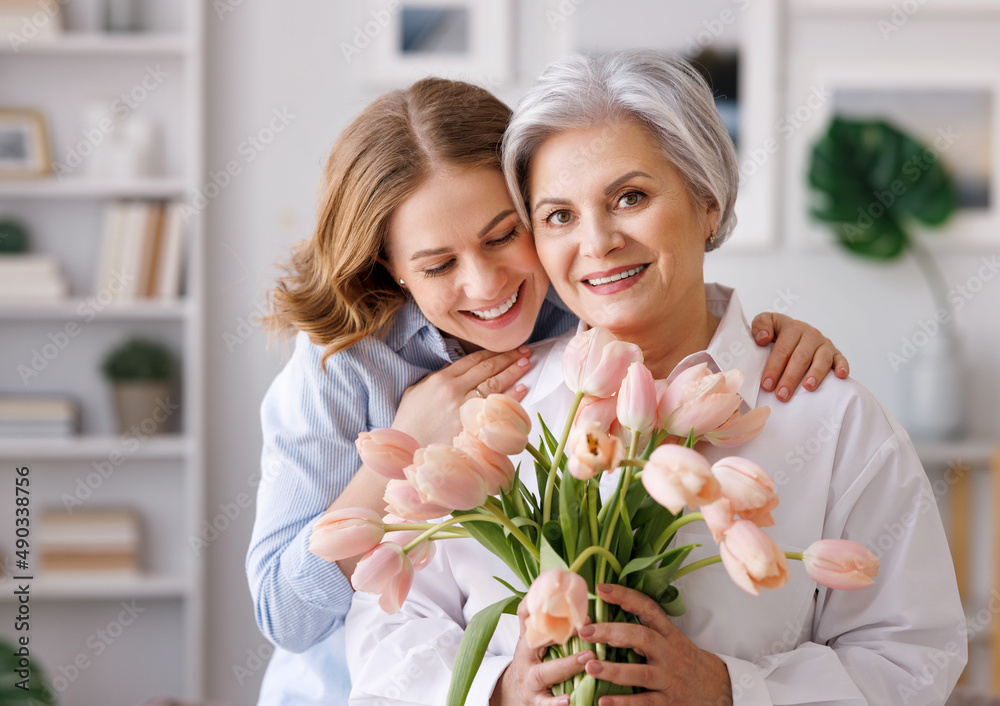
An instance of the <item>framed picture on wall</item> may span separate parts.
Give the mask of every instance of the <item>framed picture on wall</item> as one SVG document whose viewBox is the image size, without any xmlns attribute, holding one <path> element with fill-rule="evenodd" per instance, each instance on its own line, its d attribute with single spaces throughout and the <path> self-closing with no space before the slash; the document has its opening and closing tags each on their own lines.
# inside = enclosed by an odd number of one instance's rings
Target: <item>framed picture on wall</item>
<svg viewBox="0 0 1000 706">
<path fill-rule="evenodd" d="M 488 87 L 494 87 L 509 80 L 511 57 L 511 10 L 509 0 L 400 0 L 388 3 L 371 0 L 368 16 L 371 33 L 363 25 L 360 30 L 370 37 L 371 46 L 364 51 L 369 81 L 380 86 L 405 85 L 428 75 L 464 80 Z"/>
<path fill-rule="evenodd" d="M 1000 66 L 960 64 L 948 65 L 913 65 L 879 68 L 869 65 L 820 67 L 811 85 L 822 86 L 826 98 L 820 105 L 818 115 L 796 134 L 789 175 L 789 204 L 810 204 L 815 201 L 807 183 L 808 167 L 814 145 L 826 131 L 834 115 L 852 119 L 877 119 L 886 121 L 918 139 L 926 148 L 919 163 L 905 165 L 899 181 L 904 188 L 909 178 L 939 159 L 956 184 L 957 210 L 942 227 L 931 230 L 913 224 L 913 233 L 927 233 L 924 242 L 931 247 L 998 244 L 1000 229 L 1000 118 L 997 108 L 1000 97 Z M 827 227 L 810 218 L 807 208 L 791 208 L 786 214 L 790 233 L 797 234 L 800 245 L 815 246 L 832 241 Z M 877 203 L 878 195 L 872 195 L 873 203 Z"/>
<path fill-rule="evenodd" d="M 49 145 L 45 121 L 40 113 L 33 110 L 0 108 L 0 178 L 25 178 L 46 176 L 51 173 Z"/>
</svg>

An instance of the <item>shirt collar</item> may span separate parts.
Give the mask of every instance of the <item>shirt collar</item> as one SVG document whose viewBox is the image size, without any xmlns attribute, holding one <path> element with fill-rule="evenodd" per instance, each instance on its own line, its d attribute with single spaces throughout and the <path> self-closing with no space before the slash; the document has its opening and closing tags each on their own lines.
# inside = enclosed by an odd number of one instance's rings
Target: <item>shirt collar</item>
<svg viewBox="0 0 1000 706">
<path fill-rule="evenodd" d="M 753 339 L 737 294 L 732 288 L 713 283 L 706 283 L 705 288 L 707 309 L 721 321 L 706 350 L 694 353 L 681 360 L 666 380 L 671 381 L 684 369 L 706 362 L 713 373 L 734 369 L 740 369 L 745 375 L 739 394 L 751 410 L 755 406 L 764 369 L 770 348 L 757 345 Z M 538 399 L 551 393 L 564 383 L 561 370 L 562 354 L 572 335 L 568 332 L 553 347 L 543 362 L 539 374 L 536 392 Z M 590 327 L 581 320 L 576 329 L 576 334 L 586 330 Z"/>
<path fill-rule="evenodd" d="M 442 336 L 439 330 L 428 320 L 412 297 L 407 296 L 404 305 L 395 317 L 382 338 L 388 346 L 398 353 L 416 336 L 420 338 L 423 346 L 440 356 L 443 360 L 455 362 L 465 354 L 456 339 Z"/>
</svg>

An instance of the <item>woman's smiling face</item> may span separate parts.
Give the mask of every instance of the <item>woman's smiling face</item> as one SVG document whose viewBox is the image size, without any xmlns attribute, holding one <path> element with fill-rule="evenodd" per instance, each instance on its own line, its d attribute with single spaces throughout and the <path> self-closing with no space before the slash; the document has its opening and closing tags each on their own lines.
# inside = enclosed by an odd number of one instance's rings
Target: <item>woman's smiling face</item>
<svg viewBox="0 0 1000 706">
<path fill-rule="evenodd" d="M 703 263 L 705 242 L 717 223 L 717 209 L 695 203 L 678 171 L 664 158 L 661 147 L 638 123 L 624 122 L 565 131 L 546 140 L 534 154 L 529 167 L 530 211 L 538 255 L 557 292 L 568 307 L 590 325 L 605 327 L 624 339 L 662 324 L 672 309 L 689 305 L 703 295 Z"/>
<path fill-rule="evenodd" d="M 429 321 L 442 331 L 458 339 L 467 351 L 482 348 L 494 351 L 512 350 L 529 339 L 548 288 L 548 279 L 542 269 L 528 231 L 517 216 L 499 169 L 446 167 L 436 169 L 428 179 L 394 211 L 390 219 L 387 245 L 388 265 L 394 277 L 401 280 Z"/>
</svg>

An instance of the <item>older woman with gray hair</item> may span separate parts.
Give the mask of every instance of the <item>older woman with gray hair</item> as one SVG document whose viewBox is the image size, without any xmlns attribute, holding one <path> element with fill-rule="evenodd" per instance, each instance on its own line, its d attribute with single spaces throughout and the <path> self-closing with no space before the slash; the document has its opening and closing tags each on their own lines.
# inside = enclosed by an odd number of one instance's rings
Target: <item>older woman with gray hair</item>
<svg viewBox="0 0 1000 706">
<path fill-rule="evenodd" d="M 853 380 L 835 380 L 818 391 L 781 405 L 759 387 L 767 352 L 756 347 L 734 290 L 703 281 L 704 254 L 720 246 L 733 230 L 738 177 L 736 156 L 705 81 L 682 58 L 651 51 L 629 51 L 593 58 L 574 56 L 550 65 L 518 106 L 505 138 L 505 175 L 521 215 L 532 227 L 540 260 L 563 301 L 589 326 L 600 326 L 639 346 L 654 377 L 670 379 L 691 366 L 706 362 L 712 371 L 743 370 L 743 412 L 769 404 L 772 414 L 763 432 L 736 452 L 771 472 L 781 501 L 767 534 L 785 551 L 800 551 L 820 538 L 846 538 L 870 547 L 883 561 L 875 585 L 861 591 L 833 591 L 817 584 L 796 564 L 785 587 L 753 597 L 736 587 L 717 564 L 686 575 L 675 582 L 688 607 L 681 618 L 670 618 L 648 596 L 622 586 L 599 586 L 599 595 L 638 617 L 638 623 L 597 623 L 579 631 L 588 642 L 633 648 L 646 662 L 618 664 L 599 660 L 589 651 L 546 662 L 520 638 L 524 623 L 504 615 L 473 686 L 468 704 L 569 704 L 568 696 L 553 697 L 550 687 L 584 670 L 602 680 L 646 690 L 639 695 L 602 697 L 600 704 L 841 704 L 943 704 L 967 660 L 965 623 L 949 552 L 931 489 L 907 433 L 866 389 Z M 470 617 L 508 592 L 493 576 L 518 585 L 505 564 L 470 539 L 441 541 L 432 564 L 417 574 L 409 597 L 397 615 L 384 615 L 371 595 L 357 594 L 347 625 L 353 704 L 443 704 L 456 646 Z M 529 413 L 557 422 L 568 412 L 572 395 L 562 383 L 560 360 L 568 334 L 539 349 L 523 404 Z M 691 561 L 716 554 L 713 538 L 695 522 L 678 532 L 677 544 L 696 544 Z M 733 451 L 711 447 L 703 453 L 712 462 Z"/>
</svg>

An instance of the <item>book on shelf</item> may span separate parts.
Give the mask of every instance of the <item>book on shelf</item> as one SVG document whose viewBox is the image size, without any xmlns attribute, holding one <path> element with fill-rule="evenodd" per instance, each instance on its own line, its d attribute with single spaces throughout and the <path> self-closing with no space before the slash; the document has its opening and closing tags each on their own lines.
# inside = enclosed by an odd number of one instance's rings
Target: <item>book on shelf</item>
<svg viewBox="0 0 1000 706">
<path fill-rule="evenodd" d="M 15 303 L 59 301 L 68 297 L 70 290 L 69 283 L 56 259 L 50 255 L 34 253 L 0 255 L 0 306 Z"/>
<path fill-rule="evenodd" d="M 30 396 L 0 395 L 0 438 L 43 437 L 69 436 L 77 433 L 78 427 L 79 409 L 77 401 L 71 397 L 59 396 Z"/>
<path fill-rule="evenodd" d="M 180 296 L 181 266 L 183 255 L 183 219 L 180 212 L 182 204 L 151 201 L 110 202 L 105 209 L 95 287 L 96 294 L 107 293 L 113 301 L 130 301 L 143 298 L 176 299 Z"/>
<path fill-rule="evenodd" d="M 133 511 L 122 509 L 105 509 L 68 512 L 63 510 L 49 509 L 41 513 L 37 542 L 41 559 L 41 569 L 46 573 L 69 573 L 126 574 L 133 575 L 139 573 L 140 526 L 138 516 Z"/>
</svg>

